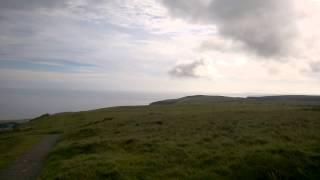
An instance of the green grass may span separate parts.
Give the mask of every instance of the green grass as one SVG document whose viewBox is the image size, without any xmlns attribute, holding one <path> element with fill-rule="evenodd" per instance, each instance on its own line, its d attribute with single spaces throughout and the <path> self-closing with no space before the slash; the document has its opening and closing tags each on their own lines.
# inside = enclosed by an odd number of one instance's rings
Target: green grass
<svg viewBox="0 0 320 180">
<path fill-rule="evenodd" d="M 64 113 L 41 118 L 27 124 L 22 128 L 29 129 L 33 134 L 62 133 L 62 138 L 50 154 L 40 179 L 320 179 L 320 110 L 312 106 L 258 103 L 223 102 L 223 103 L 200 105 L 176 105 L 154 106 L 121 107 L 102 109 L 93 111 L 73 113 Z"/>
<path fill-rule="evenodd" d="M 24 132 L 2 132 L 4 133 L 0 133 L 0 169 L 2 169 L 8 167 L 13 161 L 19 157 L 31 147 L 35 144 L 38 143 L 42 136 L 41 135 L 31 134 Z"/>
</svg>

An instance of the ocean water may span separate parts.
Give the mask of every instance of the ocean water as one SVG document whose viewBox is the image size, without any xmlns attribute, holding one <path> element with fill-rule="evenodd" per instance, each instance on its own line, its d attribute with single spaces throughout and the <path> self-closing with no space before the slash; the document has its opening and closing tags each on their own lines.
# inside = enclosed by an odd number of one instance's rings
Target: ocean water
<svg viewBox="0 0 320 180">
<path fill-rule="evenodd" d="M 165 99 L 182 97 L 187 94 L 169 93 L 159 93 L 137 92 L 111 91 L 84 91 L 62 90 L 52 90 L 18 89 L 0 89 L 0 120 L 23 119 L 33 118 L 46 113 L 51 114 L 61 112 L 69 112 L 87 110 L 116 106 L 139 105 L 146 105 L 152 102 Z"/>
</svg>

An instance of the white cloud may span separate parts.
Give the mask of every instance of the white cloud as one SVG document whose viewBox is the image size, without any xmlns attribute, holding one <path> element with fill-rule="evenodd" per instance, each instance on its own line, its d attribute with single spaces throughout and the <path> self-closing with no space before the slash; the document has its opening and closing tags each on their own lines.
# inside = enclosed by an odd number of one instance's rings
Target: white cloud
<svg viewBox="0 0 320 180">
<path fill-rule="evenodd" d="M 32 11 L 17 7 L 12 11 L 0 12 L 0 59 L 31 60 L 36 61 L 40 64 L 58 64 L 62 61 L 70 61 L 78 63 L 95 65 L 99 68 L 84 68 L 76 73 L 33 72 L 18 70 L 17 71 L 0 69 L 4 86 L 15 86 L 9 81 L 12 79 L 23 84 L 37 81 L 38 87 L 48 81 L 60 88 L 124 89 L 129 90 L 139 86 L 138 89 L 166 91 L 166 88 L 159 89 L 154 87 L 161 83 L 165 87 L 171 87 L 173 91 L 182 91 L 186 89 L 190 91 L 223 92 L 263 92 L 294 92 L 311 93 L 320 88 L 316 83 L 319 76 L 312 73 L 312 63 L 320 61 L 320 34 L 318 30 L 320 19 L 319 2 L 314 0 L 300 1 L 292 1 L 295 14 L 294 26 L 298 35 L 292 43 L 293 49 L 289 55 L 273 58 L 261 56 L 246 51 L 241 38 L 227 38 L 219 32 L 219 23 L 198 23 L 170 16 L 169 11 L 156 0 L 133 0 L 109 1 L 97 0 L 93 1 L 79 0 L 70 0 L 62 6 L 54 5 L 53 9 L 49 10 L 45 8 L 32 5 Z M 194 73 L 201 78 L 191 79 L 183 79 L 171 78 L 167 73 L 174 67 L 203 59 L 203 63 L 194 69 Z M 203 0 L 203 6 L 207 5 L 209 1 Z M 193 8 L 188 2 L 186 8 Z M 279 21 L 275 21 L 278 26 Z"/>
</svg>

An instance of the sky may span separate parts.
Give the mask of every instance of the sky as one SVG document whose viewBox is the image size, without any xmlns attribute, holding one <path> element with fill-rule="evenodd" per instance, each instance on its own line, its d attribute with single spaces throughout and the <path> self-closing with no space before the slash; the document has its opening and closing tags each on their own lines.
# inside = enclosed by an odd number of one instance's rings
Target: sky
<svg viewBox="0 0 320 180">
<path fill-rule="evenodd" d="M 151 92 L 165 93 L 210 94 L 245 94 L 253 93 L 276 94 L 320 94 L 320 0 L 162 0 L 4 0 L 0 0 L 0 89 L 31 90 L 102 91 Z"/>
</svg>

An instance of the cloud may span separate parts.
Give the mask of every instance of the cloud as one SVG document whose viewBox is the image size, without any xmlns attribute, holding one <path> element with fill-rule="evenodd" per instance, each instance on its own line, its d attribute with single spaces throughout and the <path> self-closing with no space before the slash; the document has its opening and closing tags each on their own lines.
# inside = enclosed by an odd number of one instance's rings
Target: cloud
<svg viewBox="0 0 320 180">
<path fill-rule="evenodd" d="M 314 73 L 320 73 L 320 61 L 316 61 L 318 62 L 312 62 L 309 64 L 310 66 L 311 71 Z"/>
<path fill-rule="evenodd" d="M 169 71 L 169 75 L 173 76 L 171 77 L 186 78 L 195 78 L 200 77 L 200 76 L 197 71 L 198 68 L 204 65 L 204 62 L 202 60 L 198 60 L 191 63 L 185 64 L 181 64 L 176 66 L 171 70 Z"/>
<path fill-rule="evenodd" d="M 311 69 L 308 63 L 317 61 L 319 56 L 319 16 L 319 6 L 309 5 L 311 0 L 304 1 L 296 0 L 289 1 L 262 0 L 223 0 L 164 0 L 165 6 L 154 0 L 56 0 L 0 0 L 0 62 L 0 73 L 4 71 L 7 76 L 1 76 L 5 83 L 0 83 L 5 87 L 10 85 L 22 87 L 28 84 L 34 85 L 32 79 L 39 77 L 39 87 L 46 87 L 40 82 L 48 83 L 48 79 L 65 81 L 65 76 L 71 76 L 68 83 L 54 84 L 57 88 L 81 88 L 100 89 L 104 85 L 106 90 L 111 87 L 127 89 L 132 89 L 134 83 L 140 83 L 138 87 L 146 90 L 155 88 L 155 82 L 162 87 L 171 87 L 173 91 L 196 90 L 210 90 L 223 92 L 242 91 L 254 91 L 258 88 L 265 88 L 260 84 L 265 84 L 271 87 L 276 84 L 269 79 L 283 83 L 277 88 L 283 91 L 294 86 L 285 82 L 293 81 L 304 89 L 300 82 L 305 81 L 310 83 L 309 79 L 302 79 L 309 74 L 299 74 L 301 69 L 307 69 L 310 75 L 319 78 L 318 74 L 310 73 Z M 291 3 L 298 3 L 297 6 L 304 11 L 303 20 L 297 23 L 300 28 L 299 37 L 303 34 L 303 40 L 296 39 Z M 306 91 L 311 92 L 309 87 L 314 86 L 314 91 L 320 88 L 311 82 L 310 86 L 305 85 Z M 284 59 L 289 61 L 261 61 L 265 58 Z M 18 81 L 10 81 L 17 76 L 17 72 L 26 72 L 21 74 Z M 291 44 L 298 47 L 296 52 L 289 49 Z M 94 73 L 98 74 L 98 78 L 84 78 L 91 77 Z M 173 77 L 179 77 L 168 80 L 168 73 Z M 290 56 L 277 57 L 291 52 Z M 268 62 L 273 65 L 266 71 Z M 43 76 L 47 73 L 51 73 L 50 78 Z M 35 74 L 28 78 L 29 71 Z M 183 82 L 178 78 L 188 78 Z M 280 72 L 271 76 L 276 70 Z M 191 82 L 193 88 L 188 88 Z"/>
<path fill-rule="evenodd" d="M 295 36 L 295 29 L 293 3 L 289 0 L 217 0 L 192 0 L 188 1 L 182 0 L 163 0 L 163 3 L 172 15 L 183 18 L 196 23 L 213 24 L 217 26 L 220 34 L 223 37 L 243 44 L 244 48 L 254 53 L 263 57 L 270 57 L 283 56 L 289 53 L 290 47 Z"/>
<path fill-rule="evenodd" d="M 67 3 L 67 1 L 65 0 L 22 0 L 24 1 L 18 0 L 1 0 L 0 3 L 0 9 L 3 10 L 31 10 L 40 8 L 44 8 L 49 9 L 61 7 L 65 6 Z"/>
</svg>

